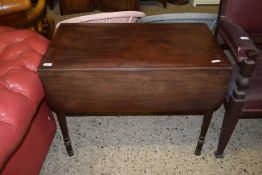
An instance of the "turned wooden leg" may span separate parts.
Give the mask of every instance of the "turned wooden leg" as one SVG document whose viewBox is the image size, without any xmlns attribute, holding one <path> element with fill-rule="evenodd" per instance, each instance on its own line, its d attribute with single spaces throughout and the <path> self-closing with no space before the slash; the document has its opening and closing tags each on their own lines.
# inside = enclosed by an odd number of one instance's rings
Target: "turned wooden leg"
<svg viewBox="0 0 262 175">
<path fill-rule="evenodd" d="M 46 2 L 50 9 L 53 10 L 54 8 L 54 4 L 55 2 L 54 1 L 56 0 L 46 0 Z"/>
<path fill-rule="evenodd" d="M 168 0 L 157 0 L 161 3 L 162 3 L 164 8 L 168 7 L 167 6 L 167 4 Z"/>
<path fill-rule="evenodd" d="M 166 8 L 167 6 L 167 1 L 169 0 L 163 0 L 163 7 Z"/>
<path fill-rule="evenodd" d="M 227 145 L 234 130 L 238 120 L 242 106 L 242 103 L 240 102 L 235 101 L 231 100 L 227 109 L 226 110 L 224 117 L 222 126 L 219 140 L 217 150 L 215 153 L 216 158 L 223 158 L 224 156 L 224 151 Z"/>
<path fill-rule="evenodd" d="M 169 3 L 177 5 L 183 5 L 188 3 L 190 1 L 188 0 L 168 0 Z"/>
<path fill-rule="evenodd" d="M 69 135 L 67 126 L 66 117 L 64 114 L 60 113 L 58 113 L 57 116 L 61 131 L 63 136 L 64 142 L 67 152 L 69 156 L 73 156 L 74 152 L 73 154 L 73 151 Z"/>
<path fill-rule="evenodd" d="M 206 134 L 210 124 L 210 122 L 212 118 L 213 112 L 208 112 L 210 113 L 205 114 L 203 118 L 202 127 L 201 125 L 201 130 L 197 146 L 195 151 L 195 155 L 200 155 L 202 150 L 203 145 L 205 140 Z"/>
</svg>

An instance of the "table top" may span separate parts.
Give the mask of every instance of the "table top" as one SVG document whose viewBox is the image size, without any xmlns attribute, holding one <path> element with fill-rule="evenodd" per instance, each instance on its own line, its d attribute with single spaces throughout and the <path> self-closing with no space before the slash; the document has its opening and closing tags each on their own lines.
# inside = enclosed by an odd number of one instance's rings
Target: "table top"
<svg viewBox="0 0 262 175">
<path fill-rule="evenodd" d="M 90 70 L 113 69 L 148 69 L 152 68 L 157 69 L 199 68 L 232 68 L 230 63 L 220 48 L 211 32 L 205 24 L 116 24 L 85 24 L 62 24 L 57 31 L 37 71 L 54 70 Z"/>
</svg>

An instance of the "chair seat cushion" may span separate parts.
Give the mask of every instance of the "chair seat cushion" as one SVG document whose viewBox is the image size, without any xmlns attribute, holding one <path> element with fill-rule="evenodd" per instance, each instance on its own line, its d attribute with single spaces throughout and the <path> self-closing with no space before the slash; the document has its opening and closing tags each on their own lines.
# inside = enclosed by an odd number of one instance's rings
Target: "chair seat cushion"
<svg viewBox="0 0 262 175">
<path fill-rule="evenodd" d="M 244 107 L 243 111 L 246 112 L 262 112 L 262 47 L 259 48 L 259 55 L 256 60 L 256 65 L 255 70 L 252 77 L 251 76 L 250 85 L 247 91 L 247 97 L 246 95 L 247 100 L 245 104 L 244 103 Z"/>
<path fill-rule="evenodd" d="M 217 18 L 217 14 L 203 13 L 171 13 L 170 14 L 166 14 L 156 15 L 143 17 L 137 21 L 139 22 L 137 23 L 204 23 L 213 31 L 216 25 Z"/>
</svg>

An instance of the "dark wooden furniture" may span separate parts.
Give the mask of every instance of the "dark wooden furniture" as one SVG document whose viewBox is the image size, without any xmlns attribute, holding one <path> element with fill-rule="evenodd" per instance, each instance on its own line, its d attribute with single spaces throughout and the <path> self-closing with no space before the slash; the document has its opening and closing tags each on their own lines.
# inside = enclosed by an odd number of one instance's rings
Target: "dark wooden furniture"
<svg viewBox="0 0 262 175">
<path fill-rule="evenodd" d="M 69 0 L 60 0 L 60 11 L 62 15 L 65 14 L 93 11 L 97 9 L 100 11 L 104 11 L 108 12 L 115 11 L 135 11 L 139 10 L 139 6 L 140 2 L 139 0 L 73 0 L 75 1 Z M 169 0 L 157 0 L 162 3 L 165 8 L 167 5 L 167 1 Z"/>
<path fill-rule="evenodd" d="M 168 113 L 185 114 L 204 114 L 203 124 L 197 148 L 196 154 L 200 154 L 207 130 L 213 113 L 221 104 L 231 77 L 232 67 L 216 42 L 208 28 L 205 24 L 90 24 L 62 24 L 58 30 L 37 70 L 44 85 L 47 100 L 52 108 L 57 114 L 59 123 L 63 134 L 66 147 L 69 155 L 73 154 L 66 123 L 66 114 L 74 115 L 83 114 L 90 115 L 94 114 L 98 115 L 119 114 L 123 115 L 136 114 L 164 114 Z"/>
<path fill-rule="evenodd" d="M 93 11 L 94 9 L 94 1 L 92 0 L 64 0 L 60 0 L 60 11 L 62 15 L 67 14 L 78 13 L 82 12 L 86 12 Z"/>
<path fill-rule="evenodd" d="M 98 1 L 100 2 L 97 7 L 100 11 L 109 11 L 107 12 L 113 11 L 117 11 L 134 10 L 139 10 L 139 0 L 125 0 L 127 1 L 119 0 L 102 0 Z"/>
<path fill-rule="evenodd" d="M 261 18 L 262 4 L 262 0 L 252 0 L 248 1 L 244 0 L 222 0 L 220 8 L 219 19 L 217 30 L 217 37 L 223 47 L 230 50 L 234 59 L 232 60 L 235 65 L 234 76 L 230 84 L 228 93 L 225 99 L 225 109 L 226 109 L 217 150 L 215 156 L 221 158 L 237 123 L 238 119 L 243 118 L 247 119 L 252 118 L 262 118 L 262 22 Z"/>
<path fill-rule="evenodd" d="M 52 10 L 54 9 L 55 1 L 56 0 L 46 0 L 46 2 L 49 8 Z"/>
<path fill-rule="evenodd" d="M 168 2 L 176 5 L 183 5 L 188 3 L 190 1 L 188 0 L 168 0 Z"/>
</svg>

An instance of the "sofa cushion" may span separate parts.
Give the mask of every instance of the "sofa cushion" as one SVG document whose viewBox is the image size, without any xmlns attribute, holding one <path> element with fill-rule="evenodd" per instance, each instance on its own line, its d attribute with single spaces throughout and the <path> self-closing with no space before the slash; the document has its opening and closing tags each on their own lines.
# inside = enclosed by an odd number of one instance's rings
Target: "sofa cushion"
<svg viewBox="0 0 262 175">
<path fill-rule="evenodd" d="M 36 33 L 26 30 L 19 30 L 6 27 L 0 26 L 0 100 L 0 138 L 1 142 L 0 147 L 0 169 L 4 163 L 16 148 L 22 140 L 27 131 L 37 109 L 44 96 L 43 89 L 39 78 L 37 74 L 37 67 L 41 59 L 47 48 L 49 41 Z"/>
</svg>

